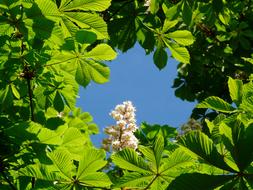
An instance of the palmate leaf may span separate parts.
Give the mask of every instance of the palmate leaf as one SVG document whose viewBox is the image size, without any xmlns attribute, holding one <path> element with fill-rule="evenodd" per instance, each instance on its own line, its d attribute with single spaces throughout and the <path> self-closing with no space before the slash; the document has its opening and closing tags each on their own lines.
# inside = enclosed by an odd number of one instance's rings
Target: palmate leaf
<svg viewBox="0 0 253 190">
<path fill-rule="evenodd" d="M 45 144 L 60 145 L 62 143 L 62 139 L 60 137 L 58 133 L 57 133 L 53 130 L 51 130 L 46 128 L 42 128 L 39 130 L 39 134 L 38 132 L 37 136 L 39 140 L 39 143 Z"/>
<path fill-rule="evenodd" d="M 169 19 L 165 19 L 164 24 L 162 30 L 163 33 L 169 32 L 167 31 L 169 30 L 175 26 L 179 21 L 177 20 L 170 21 Z"/>
<path fill-rule="evenodd" d="M 184 30 L 177 30 L 177 31 L 166 34 L 165 35 L 166 38 L 172 39 L 174 40 L 179 44 L 183 46 L 187 46 L 193 44 L 194 40 L 194 38 L 190 31 Z"/>
<path fill-rule="evenodd" d="M 78 65 L 76 73 L 76 81 L 81 85 L 85 87 L 86 86 L 89 84 L 90 80 L 92 80 L 97 83 L 100 84 L 101 84 L 105 83 L 109 81 L 110 71 L 110 69 L 105 65 L 101 63 L 93 61 L 86 61 L 84 62 L 82 61 L 78 63 Z"/>
<path fill-rule="evenodd" d="M 155 190 L 166 190 L 168 185 L 171 181 L 173 179 L 164 178 L 164 175 L 163 177 L 159 176 L 158 176 L 150 186 L 149 190 L 150 189 Z"/>
<path fill-rule="evenodd" d="M 158 172 L 161 162 L 163 152 L 164 148 L 164 140 L 162 136 L 158 135 L 152 148 L 148 147 L 140 146 L 139 148 L 140 150 L 146 158 L 146 159 L 152 163 L 151 166 L 154 172 Z"/>
<path fill-rule="evenodd" d="M 79 28 L 86 29 L 95 33 L 96 33 L 98 39 L 101 39 L 108 38 L 107 27 L 107 26 L 103 19 L 95 13 L 88 13 L 91 11 L 102 11 L 106 9 L 110 4 L 110 0 L 93 0 L 95 1 L 87 0 L 74 0 L 69 3 L 71 1 L 64 1 L 62 2 L 60 8 L 59 6 L 59 11 L 61 14 L 61 24 L 65 37 L 75 36 L 75 33 Z M 86 12 L 81 12 L 78 10 L 82 10 Z"/>
<path fill-rule="evenodd" d="M 146 174 L 150 174 L 152 173 L 150 170 L 148 165 L 142 157 L 138 156 L 136 152 L 133 149 L 127 148 L 119 152 L 115 153 L 111 156 L 112 162 L 124 169 L 128 170 L 142 173 Z"/>
<path fill-rule="evenodd" d="M 1 18 L 0 27 L 0 33 L 3 35 L 11 35 L 14 31 L 14 30 L 13 26 L 4 22 L 3 21 Z"/>
<path fill-rule="evenodd" d="M 78 179 L 81 185 L 95 187 L 107 187 L 111 185 L 113 183 L 110 180 L 110 179 L 105 173 L 101 172 L 90 172 L 90 173 L 83 175 Z"/>
<path fill-rule="evenodd" d="M 222 112 L 226 113 L 230 113 L 234 111 L 236 109 L 231 106 L 231 105 L 220 98 L 218 97 L 212 96 L 207 98 L 196 106 L 198 108 L 207 108 Z"/>
<path fill-rule="evenodd" d="M 4 107 L 10 105 L 13 100 L 13 94 L 11 90 L 10 85 L 8 85 L 4 88 L 6 89 L 1 89 L 0 92 L 0 104 Z"/>
<path fill-rule="evenodd" d="M 22 123 L 17 123 L 16 126 L 14 126 L 6 130 L 6 133 L 14 137 L 17 142 L 21 141 L 30 140 L 37 143 L 42 144 L 55 145 L 59 145 L 62 143 L 62 139 L 60 138 L 60 134 L 53 130 L 48 129 L 44 127 L 37 123 L 33 122 L 24 122 Z"/>
<path fill-rule="evenodd" d="M 151 0 L 150 5 L 150 11 L 153 15 L 154 14 L 159 10 L 159 4 L 160 0 Z"/>
<path fill-rule="evenodd" d="M 74 166 L 71 155 L 66 150 L 62 149 L 58 149 L 51 152 L 50 152 L 47 154 L 50 159 L 51 159 L 54 164 L 54 165 L 61 173 L 64 177 L 66 179 L 71 180 L 73 176 L 73 172 L 75 167 Z"/>
<path fill-rule="evenodd" d="M 53 186 L 53 181 L 59 180 L 62 179 L 64 180 L 64 176 L 63 176 L 58 172 L 53 169 L 55 168 L 47 165 L 39 164 L 35 164 L 33 165 L 29 165 L 24 168 L 20 169 L 18 173 L 20 175 L 18 176 L 23 176 L 34 177 L 40 180 L 51 181 Z"/>
<path fill-rule="evenodd" d="M 86 53 L 82 56 L 82 58 L 91 59 L 101 61 L 101 60 L 105 60 L 107 61 L 115 59 L 117 55 L 116 53 L 109 45 L 105 44 L 100 44 L 98 45 L 90 51 Z"/>
<path fill-rule="evenodd" d="M 235 137 L 233 138 L 234 142 L 234 148 L 232 153 L 231 153 L 240 171 L 244 171 L 250 164 L 252 162 L 253 154 L 253 141 L 252 143 L 253 135 L 253 124 L 248 125 L 250 126 L 245 127 L 242 125 L 238 125 L 237 122 L 236 122 L 233 127 L 233 132 Z"/>
<path fill-rule="evenodd" d="M 85 136 L 81 133 L 79 129 L 72 127 L 71 127 L 67 129 L 64 133 L 62 141 L 62 145 L 66 147 L 71 147 L 82 146 L 84 144 L 85 140 Z"/>
<path fill-rule="evenodd" d="M 67 24 L 66 25 L 64 21 L 67 19 L 69 21 L 78 25 L 78 27 L 76 26 L 75 28 L 79 28 L 88 30 L 94 32 L 97 36 L 98 39 L 101 39 L 108 38 L 107 30 L 107 26 L 106 24 L 101 17 L 94 13 L 78 12 L 65 12 L 64 15 L 65 20 L 63 20 L 63 22 L 65 24 L 67 31 L 68 29 L 71 36 L 73 36 L 75 35 L 71 32 L 72 28 L 68 28 L 69 24 Z M 73 24 L 71 27 L 75 27 L 74 26 Z M 69 36 L 64 36 L 67 37 L 71 37 Z"/>
<path fill-rule="evenodd" d="M 134 150 L 130 149 L 125 149 L 112 155 L 112 161 L 122 169 L 128 170 L 116 183 L 115 187 L 126 187 L 130 189 L 158 189 L 162 190 L 167 188 L 168 184 L 177 176 L 181 174 L 181 170 L 188 166 L 193 164 L 192 158 L 181 151 L 176 151 L 171 154 L 165 156 L 164 148 L 164 139 L 161 135 L 157 135 L 157 137 L 155 141 L 151 147 L 140 146 L 138 147 L 139 151 L 143 154 L 143 157 L 137 155 Z"/>
<path fill-rule="evenodd" d="M 86 148 L 84 151 L 83 155 L 79 163 L 79 165 L 76 178 L 80 183 L 82 185 L 86 186 L 103 187 L 107 187 L 111 185 L 112 184 L 109 178 L 105 173 L 101 172 L 97 172 L 97 170 L 99 170 L 104 167 L 107 163 L 107 161 L 105 161 L 105 153 L 103 150 L 99 150 L 92 148 Z"/>
<path fill-rule="evenodd" d="M 58 25 L 55 23 L 60 21 L 60 13 L 57 8 L 56 4 L 49 0 L 35 0 L 35 3 L 33 3 L 33 6 L 25 11 L 25 15 L 23 19 L 24 24 L 20 24 L 20 29 L 22 33 L 26 34 L 28 29 L 29 35 L 30 36 L 25 36 L 29 39 L 27 40 L 39 39 L 51 41 L 54 45 L 55 44 L 59 45 L 63 43 L 63 39 L 64 39 L 62 31 Z"/>
<path fill-rule="evenodd" d="M 228 171 L 235 172 L 232 168 L 228 166 L 226 162 L 224 161 L 224 157 L 220 154 L 219 153 L 212 140 L 207 136 L 203 133 L 199 131 L 192 131 L 187 134 L 181 137 L 179 141 L 179 144 L 186 148 L 200 157 L 209 163 L 221 169 L 227 170 Z"/>
<path fill-rule="evenodd" d="M 36 0 L 32 7 L 26 11 L 26 16 L 24 19 L 25 27 L 29 28 L 30 32 L 35 33 L 34 35 L 41 38 L 46 39 L 52 39 L 52 41 L 59 42 L 67 37 L 74 37 L 76 32 L 79 28 L 84 28 L 97 34 L 98 39 L 108 38 L 107 30 L 107 26 L 103 19 L 99 15 L 95 13 L 91 13 L 90 11 L 102 11 L 106 9 L 110 4 L 109 0 L 100 1 L 102 0 L 93 0 L 95 1 L 88 0 L 82 1 L 78 0 L 68 1 L 62 1 L 61 5 L 58 10 L 57 4 L 50 0 Z M 59 23 L 60 21 L 60 26 L 56 25 L 55 23 Z M 25 31 L 25 28 L 22 28 L 22 31 Z M 82 13 L 80 10 L 86 11 Z M 59 26 L 62 29 L 59 31 Z"/>
<path fill-rule="evenodd" d="M 55 65 L 53 64 L 58 63 L 64 64 L 61 68 L 67 72 L 70 73 L 75 76 L 76 81 L 81 85 L 85 87 L 86 86 L 88 85 L 91 80 L 92 80 L 97 83 L 101 84 L 109 81 L 110 71 L 109 67 L 99 61 L 104 60 L 111 60 L 115 58 L 116 54 L 114 50 L 108 45 L 104 44 L 99 44 L 89 52 L 85 52 L 81 50 L 81 52 L 69 51 L 63 51 L 59 54 L 57 54 L 49 64 Z"/>
<path fill-rule="evenodd" d="M 148 186 L 149 182 L 152 181 L 152 180 L 154 176 L 151 174 L 143 174 L 136 172 L 128 172 L 130 173 L 126 173 L 124 176 L 117 180 L 117 182 L 113 187 L 117 188 L 118 187 L 124 187 L 130 189 L 132 188 L 143 189 Z"/>
<path fill-rule="evenodd" d="M 253 113 L 253 94 L 252 96 L 253 83 L 251 82 L 248 83 L 244 85 L 243 86 L 243 91 L 242 102 L 239 106 L 239 110 L 240 109 L 247 112 L 252 113 Z"/>
<path fill-rule="evenodd" d="M 229 76 L 228 84 L 230 95 L 231 98 L 233 102 L 234 102 L 238 105 L 237 106 L 241 103 L 243 94 L 243 82 L 241 80 L 233 79 L 230 77 Z"/>
<path fill-rule="evenodd" d="M 64 107 L 64 103 L 61 95 L 59 91 L 56 91 L 55 96 L 53 103 L 55 109 L 59 112 L 63 111 Z"/>
<path fill-rule="evenodd" d="M 222 185 L 223 185 L 234 178 L 236 176 L 230 175 L 211 175 L 196 173 L 191 173 L 187 174 L 183 174 L 178 177 L 169 185 L 168 190 L 203 190 L 212 190 Z"/>
<path fill-rule="evenodd" d="M 181 62 L 186 64 L 189 63 L 190 63 L 190 56 L 188 50 L 184 47 L 179 46 L 178 44 L 174 43 L 167 39 L 164 40 L 164 41 L 166 45 L 170 50 L 173 57 L 177 60 Z"/>
<path fill-rule="evenodd" d="M 185 153 L 186 152 L 179 148 L 175 150 L 168 158 L 164 158 L 163 160 L 164 164 L 160 167 L 160 173 L 164 175 L 170 175 L 171 173 L 171 171 L 169 170 L 180 168 L 182 168 L 186 166 L 193 165 L 193 161 L 192 157 Z"/>
<path fill-rule="evenodd" d="M 28 9 L 25 11 L 25 15 L 24 20 L 29 19 L 33 19 L 40 18 L 45 19 L 42 17 L 51 18 L 57 19 L 55 18 L 56 16 L 58 17 L 60 16 L 60 12 L 58 10 L 57 6 L 53 1 L 49 0 L 34 0 L 35 4 L 34 2 L 33 7 L 30 8 L 32 9 Z M 59 22 L 59 17 L 58 20 Z"/>
<path fill-rule="evenodd" d="M 62 1 L 60 9 L 66 11 L 78 10 L 82 10 L 87 11 L 87 10 L 94 11 L 103 11 L 107 9 L 110 5 L 111 0 L 75 0 L 67 4 L 65 1 L 65 7 L 64 5 L 64 1 Z"/>
<path fill-rule="evenodd" d="M 105 159 L 105 153 L 103 150 L 99 150 L 92 148 L 86 148 L 84 152 L 81 160 L 80 160 L 78 169 L 77 174 L 77 179 L 82 178 L 88 174 L 91 173 L 93 173 L 102 168 L 107 164 L 107 161 L 103 160 Z"/>
<path fill-rule="evenodd" d="M 64 88 L 60 89 L 60 91 L 61 95 L 64 100 L 65 104 L 72 110 L 76 109 L 75 108 L 76 100 L 78 96 L 79 86 L 75 80 L 74 76 L 69 73 L 68 73 L 63 70 L 60 71 L 63 72 L 64 78 Z"/>
<path fill-rule="evenodd" d="M 177 132 L 176 128 L 172 127 L 168 125 L 160 125 L 154 124 L 156 125 L 150 125 L 144 122 L 144 123 L 141 124 L 140 129 L 138 132 L 140 134 L 136 134 L 139 136 L 137 137 L 142 139 L 143 138 L 148 140 L 146 141 L 153 141 L 155 140 L 157 135 L 162 135 L 164 138 L 165 139 L 175 138 L 177 136 Z M 166 141 L 165 142 L 166 144 Z"/>
<path fill-rule="evenodd" d="M 108 27 L 110 35 L 110 39 L 112 44 L 123 52 L 125 52 L 129 49 L 133 47 L 135 43 L 137 38 L 136 33 L 135 17 L 131 16 L 135 13 L 133 12 L 134 8 L 134 3 L 129 3 L 127 9 L 128 7 L 128 11 L 123 14 L 127 14 L 130 15 L 125 17 L 114 19 L 110 22 L 109 21 Z"/>
<path fill-rule="evenodd" d="M 166 66 L 168 60 L 168 56 L 167 53 L 164 48 L 160 47 L 159 47 L 155 50 L 153 58 L 155 64 L 158 68 L 159 69 L 161 70 L 162 69 Z"/>
</svg>

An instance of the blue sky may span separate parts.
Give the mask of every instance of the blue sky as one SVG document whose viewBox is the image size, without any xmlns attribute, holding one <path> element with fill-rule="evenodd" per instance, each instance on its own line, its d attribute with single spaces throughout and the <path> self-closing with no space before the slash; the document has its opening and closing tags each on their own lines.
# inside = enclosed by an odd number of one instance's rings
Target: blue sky
<svg viewBox="0 0 253 190">
<path fill-rule="evenodd" d="M 138 124 L 145 121 L 150 124 L 168 124 L 174 127 L 180 127 L 180 125 L 187 121 L 195 104 L 181 100 L 174 95 L 174 89 L 170 87 L 173 85 L 173 81 L 177 74 L 177 62 L 171 58 L 169 60 L 165 69 L 159 71 L 155 66 L 152 59 L 152 55 L 147 56 L 142 48 L 138 45 L 137 45 L 126 53 L 119 52 L 116 60 L 107 63 L 111 70 L 110 82 L 101 85 L 92 83 L 85 89 L 80 89 L 80 97 L 77 102 L 77 106 L 80 107 L 85 111 L 90 112 L 94 119 L 94 121 L 100 128 L 101 134 L 92 137 L 93 142 L 98 147 L 104 137 L 103 132 L 104 127 L 115 124 L 114 120 L 110 118 L 109 113 L 116 105 L 128 100 L 132 101 L 137 110 L 136 115 Z"/>
</svg>

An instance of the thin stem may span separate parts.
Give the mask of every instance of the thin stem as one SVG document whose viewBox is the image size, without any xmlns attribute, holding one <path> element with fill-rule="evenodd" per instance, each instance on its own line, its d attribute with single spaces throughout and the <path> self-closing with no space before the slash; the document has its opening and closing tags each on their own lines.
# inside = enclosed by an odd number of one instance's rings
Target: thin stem
<svg viewBox="0 0 253 190">
<path fill-rule="evenodd" d="M 5 171 L 1 171 L 1 173 L 6 182 L 8 183 L 12 190 L 16 190 L 16 188 L 9 179 L 4 172 Z"/>
</svg>

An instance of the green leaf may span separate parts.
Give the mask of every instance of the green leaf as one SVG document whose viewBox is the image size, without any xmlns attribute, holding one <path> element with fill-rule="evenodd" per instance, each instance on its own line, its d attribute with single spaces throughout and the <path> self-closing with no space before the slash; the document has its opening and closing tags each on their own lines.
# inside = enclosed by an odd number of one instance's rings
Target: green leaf
<svg viewBox="0 0 253 190">
<path fill-rule="evenodd" d="M 210 138 L 203 133 L 199 131 L 192 131 L 183 136 L 179 139 L 179 144 L 186 148 L 200 157 L 209 163 L 219 168 L 229 171 L 234 172 L 234 170 L 225 163 L 224 158 L 218 151 L 213 142 Z"/>
<path fill-rule="evenodd" d="M 253 124 L 251 124 L 245 128 L 244 127 L 241 123 L 241 125 L 236 122 L 235 121 L 233 128 L 233 132 L 234 148 L 232 154 L 233 157 L 240 171 L 244 171 L 250 164 L 252 162 L 253 154 L 253 141 L 252 143 L 253 135 Z"/>
<path fill-rule="evenodd" d="M 239 109 L 243 110 L 247 112 L 252 113 L 253 107 L 253 94 L 252 96 L 253 83 L 251 82 L 248 83 L 244 85 L 243 86 L 243 93 L 242 102 L 239 107 Z"/>
<path fill-rule="evenodd" d="M 80 146 L 84 145 L 85 139 L 84 135 L 81 133 L 79 129 L 72 127 L 71 127 L 67 129 L 64 133 L 62 141 L 62 145 L 68 147 L 73 147 Z"/>
<path fill-rule="evenodd" d="M 165 5 L 165 2 L 163 5 L 163 9 L 165 13 L 166 19 L 171 20 L 175 20 L 181 11 L 181 7 L 182 3 L 181 2 L 177 3 L 178 4 L 172 6 L 170 5 L 169 7 Z"/>
<path fill-rule="evenodd" d="M 70 37 L 75 37 L 76 33 L 79 29 L 83 29 L 87 30 L 96 34 L 98 39 L 101 39 L 108 38 L 107 27 L 106 23 L 105 22 L 102 17 L 101 17 L 96 13 L 93 11 L 103 11 L 110 6 L 110 0 L 75 0 L 71 1 L 67 0 L 63 0 L 65 1 L 62 1 L 58 10 L 53 12 L 50 14 L 44 14 L 46 15 L 50 15 L 53 19 L 54 20 L 58 22 L 59 19 L 59 21 L 65 38 Z"/>
<path fill-rule="evenodd" d="M 13 94 L 11 90 L 10 85 L 7 85 L 6 88 L 0 91 L 0 103 L 1 105 L 2 103 L 3 107 L 8 106 L 10 106 L 13 99 Z"/>
<path fill-rule="evenodd" d="M 18 99 L 20 99 L 20 95 L 16 87 L 12 84 L 11 87 L 13 95 Z"/>
<path fill-rule="evenodd" d="M 150 11 L 153 15 L 154 14 L 159 10 L 159 0 L 151 0 L 150 5 Z"/>
<path fill-rule="evenodd" d="M 170 21 L 169 19 L 165 19 L 164 24 L 162 30 L 163 33 L 169 32 L 167 31 L 169 30 L 175 26 L 178 22 L 178 20 L 176 20 Z"/>
<path fill-rule="evenodd" d="M 252 64 L 253 64 L 253 58 L 250 58 L 242 57 L 243 60 Z"/>
<path fill-rule="evenodd" d="M 93 173 L 89 173 L 81 176 L 79 179 L 80 184 L 82 185 L 94 187 L 108 187 L 113 183 L 110 180 L 110 179 L 105 173 L 101 172 L 95 172 Z"/>
<path fill-rule="evenodd" d="M 107 9 L 110 5 L 111 0 L 74 0 L 67 4 L 65 5 L 67 6 L 62 7 L 61 10 L 66 11 L 80 10 L 87 11 L 87 10 L 94 11 L 103 11 Z"/>
<path fill-rule="evenodd" d="M 108 38 L 107 30 L 107 26 L 106 24 L 101 17 L 96 14 L 92 13 L 80 12 L 65 12 L 63 16 L 61 24 L 64 30 L 66 37 L 74 36 L 76 31 L 80 28 L 83 29 L 93 32 L 96 34 L 98 39 L 101 39 Z"/>
<path fill-rule="evenodd" d="M 234 108 L 228 103 L 218 97 L 212 96 L 207 98 L 206 99 L 197 105 L 196 108 L 207 108 L 222 112 L 227 113 L 231 113 L 236 109 Z"/>
<path fill-rule="evenodd" d="M 190 166 L 193 165 L 193 161 L 192 157 L 187 154 L 180 148 L 177 148 L 171 155 L 170 154 L 168 158 L 164 158 L 164 163 L 161 167 L 159 171 L 162 175 L 170 174 L 171 170 L 179 168 L 178 169 L 182 168 L 186 166 Z"/>
<path fill-rule="evenodd" d="M 178 177 L 169 185 L 168 190 L 203 190 L 212 190 L 222 185 L 223 185 L 234 178 L 236 176 L 230 175 L 211 175 L 196 173 L 192 173 L 188 174 L 183 174 Z"/>
<path fill-rule="evenodd" d="M 100 44 L 98 45 L 90 51 L 83 55 L 82 57 L 85 58 L 90 58 L 94 60 L 107 60 L 107 61 L 115 59 L 117 55 L 116 53 L 109 45 L 105 44 Z"/>
<path fill-rule="evenodd" d="M 193 44 L 194 40 L 194 38 L 190 31 L 184 30 L 177 30 L 177 31 L 166 34 L 165 33 L 165 37 L 170 39 L 170 38 L 174 40 L 179 44 L 185 46 L 187 46 Z"/>
<path fill-rule="evenodd" d="M 59 19 L 60 13 L 55 3 L 50 0 L 36 0 L 32 7 L 26 11 L 24 12 L 26 13 L 24 18 L 23 19 L 25 26 L 21 25 L 21 29 L 20 29 L 22 33 L 26 34 L 28 29 L 29 34 L 27 37 L 32 40 L 36 39 L 35 38 L 44 40 L 45 39 L 52 42 L 53 43 L 58 45 L 62 44 L 64 37 L 63 39 L 63 34 L 61 29 L 60 28 L 55 22 L 56 20 L 58 23 Z"/>
<path fill-rule="evenodd" d="M 74 78 L 74 76 L 72 81 L 71 79 L 72 85 L 70 84 L 66 85 L 65 88 L 61 89 L 61 93 L 62 97 L 64 100 L 67 106 L 72 110 L 75 108 L 76 100 L 77 96 L 77 92 L 74 86 L 78 85 L 74 83 L 76 83 L 76 82 Z M 65 83 L 67 80 L 68 79 L 65 79 Z M 73 93 L 74 91 L 74 95 Z M 65 75 L 66 77 L 66 74 Z"/>
<path fill-rule="evenodd" d="M 190 56 L 188 51 L 185 47 L 181 47 L 176 44 L 169 41 L 170 40 L 166 40 L 164 41 L 166 45 L 170 50 L 173 57 L 177 60 L 183 63 L 187 63 L 186 64 L 190 62 Z"/>
<path fill-rule="evenodd" d="M 152 148 L 141 146 L 140 145 L 139 149 L 143 154 L 146 158 L 147 160 L 151 162 L 151 167 L 153 172 L 157 172 L 159 171 L 160 163 L 161 165 L 161 160 L 164 148 L 164 140 L 162 136 L 160 135 L 158 135 Z"/>
<path fill-rule="evenodd" d="M 87 31 L 87 30 L 82 29 L 78 31 L 77 31 L 75 35 L 76 39 L 76 41 L 82 44 L 91 44 L 95 42 L 97 38 L 96 34 L 92 32 Z"/>
<path fill-rule="evenodd" d="M 63 111 L 64 107 L 64 103 L 62 99 L 62 97 L 58 90 L 57 89 L 56 94 L 54 98 L 53 104 L 55 109 L 59 112 Z"/>
<path fill-rule="evenodd" d="M 235 102 L 237 106 L 241 103 L 243 94 L 243 82 L 241 80 L 233 79 L 230 77 L 229 76 L 228 84 L 230 95 L 231 98 L 233 102 Z"/>
<path fill-rule="evenodd" d="M 107 164 L 107 161 L 104 160 L 105 156 L 105 152 L 102 150 L 98 150 L 94 148 L 86 148 L 84 151 L 82 158 L 79 163 L 79 165 L 77 173 L 77 179 L 84 178 L 84 176 L 86 176 L 90 173 L 91 173 L 95 172 L 103 167 Z"/>
<path fill-rule="evenodd" d="M 161 163 L 162 155 L 163 157 L 164 143 L 164 138 L 160 135 L 159 134 L 156 138 L 153 149 L 154 150 L 155 162 L 156 167 L 157 165 L 157 171 Z"/>
<path fill-rule="evenodd" d="M 134 171 L 142 173 L 150 173 L 149 167 L 142 157 L 138 156 L 134 150 L 132 149 L 127 148 L 119 152 L 115 153 L 111 156 L 111 158 L 113 162 L 114 163 L 122 168 L 127 170 Z"/>
<path fill-rule="evenodd" d="M 65 179 L 72 179 L 73 175 L 74 168 L 75 168 L 73 163 L 71 155 L 65 150 L 63 149 L 58 149 L 51 152 L 47 153 L 48 157 L 51 159 L 54 164 L 55 167 L 61 172 Z"/>
<path fill-rule="evenodd" d="M 92 80 L 97 83 L 101 84 L 109 81 L 110 70 L 106 65 L 90 60 L 91 61 L 80 62 L 78 65 L 75 78 L 78 83 L 83 86 L 87 86 L 90 81 L 91 80 Z"/>
<path fill-rule="evenodd" d="M 190 6 L 189 5 L 188 1 L 184 1 L 182 15 L 183 20 L 185 23 L 185 24 L 189 26 L 191 24 L 193 12 Z"/>
<path fill-rule="evenodd" d="M 56 131 L 45 128 L 41 128 L 39 131 L 37 136 L 39 140 L 39 143 L 45 144 L 60 145 L 62 143 L 62 139 L 60 137 L 58 133 L 56 133 Z"/>
<path fill-rule="evenodd" d="M 157 135 L 162 134 L 165 140 L 166 139 L 175 138 L 177 135 L 178 134 L 176 128 L 172 127 L 168 125 L 160 125 L 154 124 L 156 125 L 150 125 L 144 122 L 143 124 L 142 122 L 140 129 L 141 129 L 141 133 L 144 134 L 145 138 L 147 138 L 149 142 L 155 140 Z"/>
<path fill-rule="evenodd" d="M 24 168 L 20 169 L 18 173 L 19 173 L 19 176 L 23 176 L 34 177 L 37 179 L 49 181 L 52 181 L 52 186 L 54 181 L 59 180 L 62 178 L 64 178 L 64 176 L 61 176 L 59 172 L 57 172 L 51 167 L 47 165 L 39 164 L 35 164 L 33 165 L 29 165 Z"/>
<path fill-rule="evenodd" d="M 166 66 L 168 58 L 168 56 L 164 48 L 160 47 L 158 47 L 154 53 L 153 59 L 155 64 L 160 70 L 164 68 Z"/>
<path fill-rule="evenodd" d="M 135 172 L 129 172 L 131 173 L 126 173 L 123 177 L 119 178 L 114 186 L 115 187 L 123 187 L 128 189 L 135 188 L 141 188 L 143 189 L 148 186 L 148 185 L 154 176 L 151 174 L 143 174 Z"/>
</svg>

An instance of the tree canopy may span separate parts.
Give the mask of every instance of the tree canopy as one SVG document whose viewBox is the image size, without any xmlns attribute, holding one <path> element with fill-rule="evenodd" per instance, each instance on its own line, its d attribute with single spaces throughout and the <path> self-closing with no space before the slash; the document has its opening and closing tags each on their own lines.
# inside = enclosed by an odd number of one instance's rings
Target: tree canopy
<svg viewBox="0 0 253 190">
<path fill-rule="evenodd" d="M 253 50 L 253 5 L 251 0 L 87 0 L 0 0 L 0 7 L 0 181 L 0 189 L 7 190 L 52 189 L 96 189 L 187 190 L 242 190 L 253 189 L 253 127 L 252 123 L 253 105 Z M 98 134 L 99 128 L 93 121 L 93 116 L 75 106 L 80 86 L 85 87 L 91 82 L 102 84 L 110 81 L 110 70 L 105 62 L 116 59 L 117 51 L 125 52 L 134 47 L 136 43 L 140 44 L 146 54 L 152 54 L 157 69 L 162 70 L 173 58 L 178 61 L 178 74 L 174 81 L 175 95 L 183 100 L 199 102 L 192 113 L 190 122 L 179 130 L 168 125 L 142 123 L 138 129 L 135 119 L 135 109 L 130 101 L 116 106 L 111 115 L 117 123 L 104 130 L 110 136 L 104 140 L 104 149 L 94 147 L 90 139 L 90 134 Z"/>
</svg>

